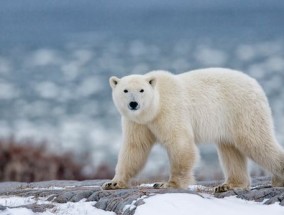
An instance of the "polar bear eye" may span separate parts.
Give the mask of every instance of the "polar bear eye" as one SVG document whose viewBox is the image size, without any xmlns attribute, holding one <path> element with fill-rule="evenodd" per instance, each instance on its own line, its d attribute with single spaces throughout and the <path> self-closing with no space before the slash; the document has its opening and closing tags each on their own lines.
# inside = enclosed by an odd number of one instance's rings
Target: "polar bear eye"
<svg viewBox="0 0 284 215">
<path fill-rule="evenodd" d="M 143 93 L 144 91 L 144 89 L 142 89 L 141 88 L 140 93 Z"/>
<path fill-rule="evenodd" d="M 125 88 L 124 93 L 128 93 L 128 89 L 127 91 Z"/>
</svg>

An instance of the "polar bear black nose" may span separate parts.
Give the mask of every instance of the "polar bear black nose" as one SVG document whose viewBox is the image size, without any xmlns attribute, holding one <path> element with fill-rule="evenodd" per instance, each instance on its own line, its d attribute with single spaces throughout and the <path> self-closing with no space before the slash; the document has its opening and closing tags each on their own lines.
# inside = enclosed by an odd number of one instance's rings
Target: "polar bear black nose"
<svg viewBox="0 0 284 215">
<path fill-rule="evenodd" d="M 129 105 L 130 109 L 135 110 L 137 109 L 138 103 L 134 101 L 130 102 Z"/>
</svg>

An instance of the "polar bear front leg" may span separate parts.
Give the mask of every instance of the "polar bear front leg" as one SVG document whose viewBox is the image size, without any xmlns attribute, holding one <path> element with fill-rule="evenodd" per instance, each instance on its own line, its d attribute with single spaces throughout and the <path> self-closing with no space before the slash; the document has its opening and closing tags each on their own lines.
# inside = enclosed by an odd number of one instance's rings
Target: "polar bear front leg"
<svg viewBox="0 0 284 215">
<path fill-rule="evenodd" d="M 189 184 L 193 184 L 195 182 L 193 174 L 193 168 L 195 163 L 198 158 L 198 151 L 196 146 L 192 138 L 182 138 L 180 135 L 177 140 L 166 144 L 167 151 L 169 158 L 171 171 L 169 181 L 164 183 L 163 182 L 154 184 L 154 188 L 179 188 L 186 189 Z"/>
<path fill-rule="evenodd" d="M 116 168 L 116 172 L 114 177 L 111 182 L 107 182 L 101 187 L 104 189 L 122 189 L 128 187 L 129 180 L 137 174 L 141 170 L 144 165 L 155 140 L 154 136 L 146 126 L 137 124 L 133 122 L 127 120 L 123 120 L 122 125 L 123 123 L 123 129 L 124 141 L 121 149 L 119 154 L 118 161 Z"/>
</svg>

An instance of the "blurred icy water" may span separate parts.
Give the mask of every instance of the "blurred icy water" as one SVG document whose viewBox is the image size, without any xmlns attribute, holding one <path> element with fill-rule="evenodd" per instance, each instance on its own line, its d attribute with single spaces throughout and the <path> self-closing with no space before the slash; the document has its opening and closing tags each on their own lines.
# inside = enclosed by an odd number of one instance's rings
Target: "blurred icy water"
<svg viewBox="0 0 284 215">
<path fill-rule="evenodd" d="M 198 68 L 215 66 L 228 67 L 244 71 L 254 77 L 260 82 L 268 96 L 273 112 L 277 137 L 280 142 L 284 145 L 284 87 L 284 28 L 281 20 L 284 20 L 284 13 L 266 12 L 245 12 L 238 16 L 222 12 L 207 12 L 206 15 L 192 14 L 182 11 L 175 13 L 175 21 L 159 14 L 143 17 L 147 19 L 134 28 L 135 23 L 130 22 L 125 15 L 108 29 L 99 27 L 92 29 L 82 27 L 78 32 L 68 31 L 66 26 L 58 30 L 58 38 L 46 29 L 39 38 L 39 32 L 33 29 L 22 34 L 13 28 L 13 22 L 4 26 L 0 32 L 0 137 L 7 137 L 12 135 L 19 139 L 26 138 L 32 138 L 36 140 L 47 140 L 51 148 L 57 151 L 72 150 L 79 154 L 91 153 L 95 165 L 104 162 L 113 165 L 116 159 L 117 153 L 121 141 L 120 118 L 111 101 L 111 92 L 107 79 L 112 75 L 122 76 L 134 73 L 145 73 L 151 70 L 163 69 L 178 73 Z M 155 161 L 147 166 L 150 170 L 163 166 L 164 160 L 160 158 L 166 155 L 160 153 L 159 149 L 155 149 L 151 159 Z M 205 149 L 203 159 L 210 159 L 209 152 Z"/>
</svg>

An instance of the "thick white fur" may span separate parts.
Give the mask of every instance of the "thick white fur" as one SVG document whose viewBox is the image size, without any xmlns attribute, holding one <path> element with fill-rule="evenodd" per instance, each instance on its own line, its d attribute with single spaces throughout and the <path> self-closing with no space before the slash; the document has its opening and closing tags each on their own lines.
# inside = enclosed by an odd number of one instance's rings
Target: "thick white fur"
<svg viewBox="0 0 284 215">
<path fill-rule="evenodd" d="M 143 166 L 154 143 L 159 142 L 164 145 L 167 150 L 170 161 L 171 173 L 169 181 L 158 186 L 162 187 L 186 188 L 189 184 L 194 182 L 193 168 L 198 156 L 196 144 L 213 142 L 217 144 L 219 157 L 225 176 L 225 183 L 216 191 L 223 191 L 237 187 L 245 188 L 251 185 L 247 168 L 247 158 L 251 159 L 265 168 L 273 174 L 272 182 L 274 186 L 284 186 L 284 150 L 277 142 L 275 137 L 270 107 L 264 92 L 256 80 L 241 72 L 222 68 L 207 68 L 188 72 L 176 75 L 163 71 L 154 71 L 144 75 L 131 75 L 119 79 L 115 77 L 110 77 L 110 84 L 113 90 L 113 100 L 122 117 L 123 136 L 124 140 L 119 156 L 114 179 L 102 187 L 106 189 L 126 188 L 130 179 L 137 174 Z M 134 111 L 129 109 L 128 104 L 134 100 L 141 105 L 139 109 Z M 123 93 L 126 88 L 129 93 Z M 143 89 L 143 94 L 139 91 Z"/>
</svg>

